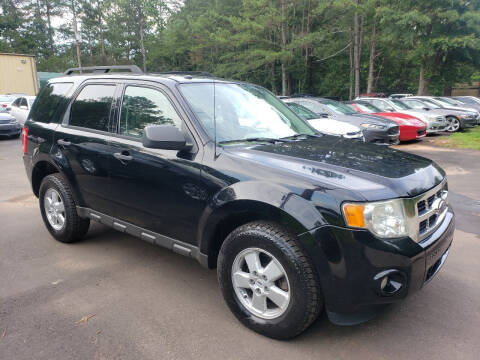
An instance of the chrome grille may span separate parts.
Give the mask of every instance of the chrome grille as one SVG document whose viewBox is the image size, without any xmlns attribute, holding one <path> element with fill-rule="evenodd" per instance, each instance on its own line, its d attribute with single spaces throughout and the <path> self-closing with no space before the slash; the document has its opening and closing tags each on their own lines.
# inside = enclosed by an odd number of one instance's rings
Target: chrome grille
<svg viewBox="0 0 480 360">
<path fill-rule="evenodd" d="M 420 242 L 436 230 L 447 213 L 446 201 L 448 193 L 448 187 L 445 179 L 442 183 L 421 195 L 406 201 L 407 211 L 412 215 L 411 236 Z"/>
<path fill-rule="evenodd" d="M 6 124 L 10 123 L 11 120 L 0 120 L 0 124 Z"/>
</svg>

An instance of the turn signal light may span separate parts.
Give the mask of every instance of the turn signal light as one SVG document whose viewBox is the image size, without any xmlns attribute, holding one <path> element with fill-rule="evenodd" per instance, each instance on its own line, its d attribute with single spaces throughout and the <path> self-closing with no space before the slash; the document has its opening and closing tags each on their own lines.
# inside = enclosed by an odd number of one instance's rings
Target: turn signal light
<svg viewBox="0 0 480 360">
<path fill-rule="evenodd" d="M 364 215 L 365 205 L 355 204 L 346 204 L 343 206 L 343 210 L 347 224 L 349 227 L 365 228 L 366 226 L 364 219 Z"/>
<path fill-rule="evenodd" d="M 22 131 L 22 143 L 23 153 L 25 154 L 27 151 L 27 146 L 28 128 L 26 127 L 24 127 Z"/>
</svg>

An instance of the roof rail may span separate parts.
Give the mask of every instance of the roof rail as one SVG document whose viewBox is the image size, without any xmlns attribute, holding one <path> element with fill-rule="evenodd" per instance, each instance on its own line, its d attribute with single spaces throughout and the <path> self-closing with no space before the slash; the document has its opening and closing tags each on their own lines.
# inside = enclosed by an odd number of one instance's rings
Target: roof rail
<svg viewBox="0 0 480 360">
<path fill-rule="evenodd" d="M 174 75 L 196 75 L 213 77 L 214 75 L 208 72 L 202 71 L 170 71 L 166 72 L 154 72 L 150 74 L 155 74 Z"/>
<path fill-rule="evenodd" d="M 111 70 L 124 70 L 136 74 L 143 74 L 143 71 L 136 65 L 112 65 L 110 66 L 94 66 L 90 67 L 72 68 L 67 69 L 64 73 L 64 75 L 71 75 L 75 72 L 81 72 L 86 71 L 84 72 L 103 73 L 108 73 L 113 71 Z"/>
</svg>

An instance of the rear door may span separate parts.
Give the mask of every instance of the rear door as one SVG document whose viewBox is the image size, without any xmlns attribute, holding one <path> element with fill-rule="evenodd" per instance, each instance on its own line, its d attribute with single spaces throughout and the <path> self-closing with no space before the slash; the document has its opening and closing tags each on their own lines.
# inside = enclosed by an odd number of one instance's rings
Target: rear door
<svg viewBox="0 0 480 360">
<path fill-rule="evenodd" d="M 105 214 L 111 215 L 111 193 L 109 187 L 108 161 L 112 151 L 109 142 L 110 124 L 117 85 L 113 82 L 93 82 L 84 84 L 77 90 L 65 114 L 62 124 L 58 126 L 55 135 L 54 144 L 57 150 L 57 155 L 64 166 L 64 171 L 84 201 L 82 205 Z"/>
<path fill-rule="evenodd" d="M 143 83 L 126 83 L 119 109 L 117 135 L 112 138 L 111 142 L 114 149 L 110 164 L 111 188 L 114 201 L 114 216 L 119 219 L 157 233 L 188 243 L 195 242 L 197 225 L 207 200 L 207 189 L 200 174 L 201 158 L 201 149 L 197 146 L 179 105 L 167 90 L 159 84 L 154 85 Z M 176 126 L 183 132 L 194 146 L 192 151 L 182 151 L 144 148 L 141 141 L 144 127 L 153 124 L 167 124 Z"/>
</svg>

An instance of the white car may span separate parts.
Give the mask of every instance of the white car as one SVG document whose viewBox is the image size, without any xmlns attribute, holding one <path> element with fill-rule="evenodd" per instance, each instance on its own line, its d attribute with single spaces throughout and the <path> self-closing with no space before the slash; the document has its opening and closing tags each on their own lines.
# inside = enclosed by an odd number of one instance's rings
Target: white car
<svg viewBox="0 0 480 360">
<path fill-rule="evenodd" d="M 10 114 L 16 118 L 18 122 L 22 125 L 26 122 L 31 108 L 35 100 L 35 96 L 20 96 L 15 99 L 11 105 Z"/>
<path fill-rule="evenodd" d="M 364 141 L 363 131 L 358 126 L 341 121 L 326 117 L 319 118 L 317 114 L 303 106 L 299 104 L 288 101 L 287 105 L 299 116 L 305 120 L 315 129 L 320 132 L 328 135 L 339 136 L 346 138 Z"/>
</svg>

